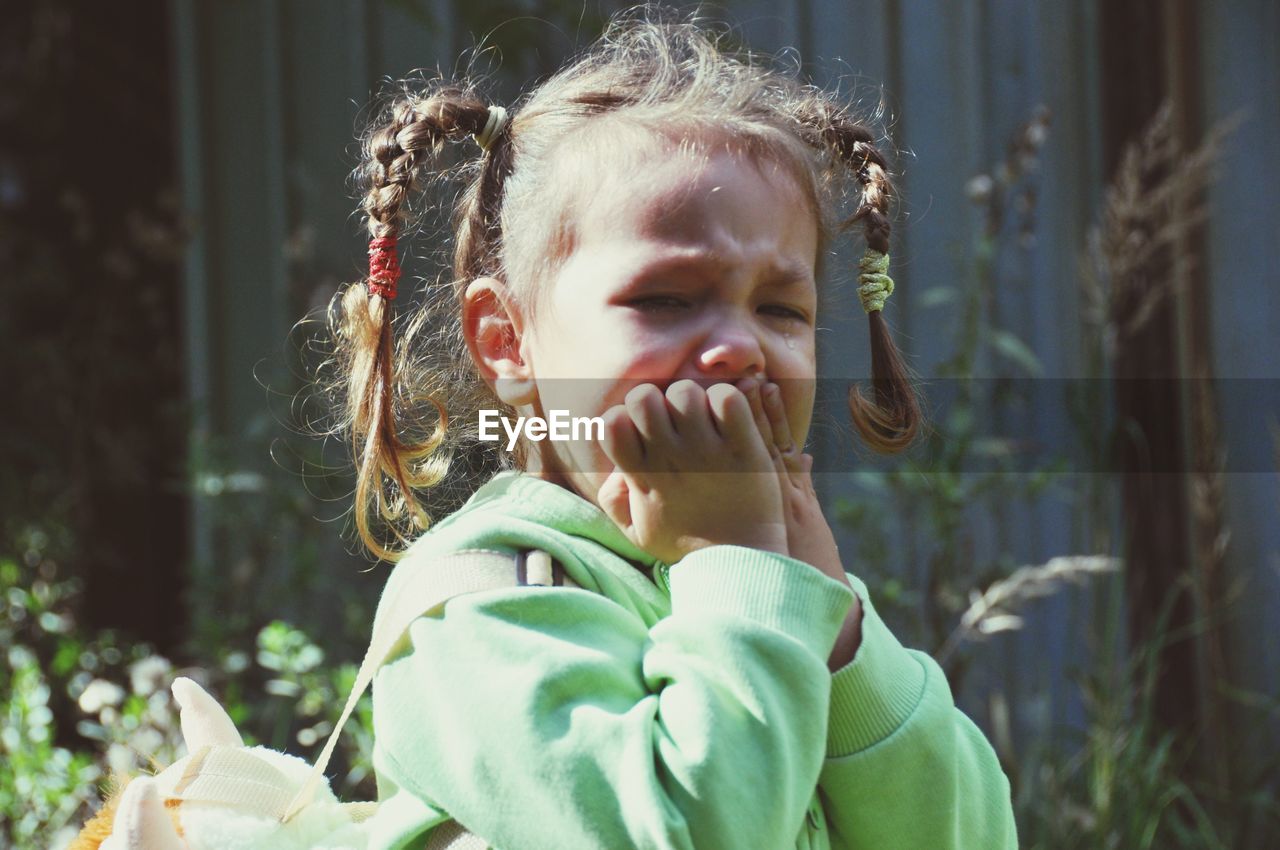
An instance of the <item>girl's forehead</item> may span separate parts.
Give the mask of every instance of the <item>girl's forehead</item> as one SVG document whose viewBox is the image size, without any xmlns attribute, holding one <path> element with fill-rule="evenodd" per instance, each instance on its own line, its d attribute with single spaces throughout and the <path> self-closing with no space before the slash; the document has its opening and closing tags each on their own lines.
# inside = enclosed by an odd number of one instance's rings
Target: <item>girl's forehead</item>
<svg viewBox="0 0 1280 850">
<path fill-rule="evenodd" d="M 655 152 L 626 168 L 609 167 L 613 163 L 600 163 L 593 191 L 577 206 L 576 227 L 580 241 L 592 241 L 592 237 L 614 238 L 625 235 L 663 242 L 703 243 L 724 230 L 743 238 L 768 237 L 793 247 L 815 241 L 818 221 L 800 186 L 786 168 L 771 160 L 719 148 L 704 152 L 683 150 Z"/>
</svg>

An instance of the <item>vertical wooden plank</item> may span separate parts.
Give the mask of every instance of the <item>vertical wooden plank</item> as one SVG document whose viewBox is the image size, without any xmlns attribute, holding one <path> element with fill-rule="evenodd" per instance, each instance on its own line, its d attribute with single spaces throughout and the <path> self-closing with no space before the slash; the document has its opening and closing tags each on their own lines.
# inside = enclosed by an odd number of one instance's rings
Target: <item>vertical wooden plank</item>
<svg viewBox="0 0 1280 850">
<path fill-rule="evenodd" d="M 357 222 L 350 217 L 356 203 L 348 195 L 346 179 L 357 158 L 357 118 L 368 98 L 359 4 L 286 0 L 281 9 L 288 24 L 282 31 L 284 95 L 283 109 L 288 128 L 286 186 L 291 218 L 288 227 L 289 254 L 293 261 L 292 302 L 294 313 L 303 306 L 324 303 L 342 282 L 359 278 L 362 255 Z"/>
<path fill-rule="evenodd" d="M 292 311 L 288 295 L 288 272 L 285 248 L 288 235 L 291 212 L 286 184 L 285 126 L 288 119 L 283 90 L 283 66 L 290 55 L 285 53 L 281 26 L 281 0 L 259 0 L 263 18 L 256 45 L 262 57 L 263 123 L 264 132 L 262 137 L 267 199 L 264 239 L 265 267 L 269 298 L 269 315 L 277 334 L 292 324 Z M 289 376 L 279 359 L 270 379 L 283 388 Z"/>
<path fill-rule="evenodd" d="M 332 441 L 319 442 L 305 433 L 317 416 L 329 413 L 320 409 L 308 383 L 317 356 L 303 357 L 306 342 L 319 336 L 325 346 L 331 344 L 316 324 L 293 326 L 306 315 L 315 320 L 344 283 L 360 279 L 363 250 L 347 179 L 357 157 L 357 117 L 368 101 L 363 2 L 280 0 L 277 40 L 283 144 L 281 184 L 284 237 L 281 246 L 287 278 L 282 292 L 287 311 L 277 332 L 284 362 L 293 377 L 289 393 L 268 403 L 281 427 L 271 450 L 280 469 L 279 488 L 298 505 L 297 523 L 281 524 L 293 539 L 282 540 L 280 556 L 269 570 L 273 584 L 293 589 L 287 598 L 272 602 L 280 614 L 314 622 L 340 623 L 371 615 L 379 579 L 356 572 L 363 562 L 347 553 L 335 524 L 310 524 L 306 518 L 339 512 L 313 493 L 333 485 L 321 471 L 346 470 L 351 462 L 348 446 Z M 337 630 L 325 637 L 332 642 L 342 636 Z"/>
<path fill-rule="evenodd" d="M 175 86 L 181 213 L 189 228 L 182 270 L 184 297 L 184 331 L 188 403 L 191 411 L 188 454 L 188 468 L 200 469 L 213 428 L 214 389 L 212 385 L 212 345 L 208 320 L 210 313 L 207 269 L 210 253 L 206 228 L 205 147 L 206 119 L 201 95 L 204 64 L 199 11 L 193 0 L 172 0 L 171 11 L 176 79 Z M 196 481 L 190 496 L 190 547 L 187 561 L 195 575 L 207 572 L 215 554 L 208 497 Z"/>
<path fill-rule="evenodd" d="M 199 532 L 193 579 L 193 595 L 206 601 L 195 629 L 209 638 L 218 635 L 244 606 L 237 604 L 238 595 L 251 593 L 252 563 L 272 564 L 274 552 L 245 550 L 243 529 L 231 528 L 239 516 L 258 513 L 263 478 L 273 474 L 269 443 L 274 435 L 271 413 L 264 401 L 264 386 L 282 392 L 286 379 L 279 353 L 288 324 L 283 251 L 285 212 L 282 181 L 283 146 L 277 54 L 278 26 L 274 4 L 235 3 L 193 6 L 184 13 L 197 32 L 206 34 L 205 49 L 196 48 L 195 90 L 185 92 L 209 119 L 200 129 L 200 166 L 204 176 L 199 223 L 204 255 L 193 256 L 189 289 L 203 284 L 205 314 L 197 320 L 207 328 L 207 369 L 210 440 L 200 461 L 212 499 Z"/>
<path fill-rule="evenodd" d="M 1084 244 L 1083 232 L 1062 216 L 1057 198 L 1087 182 L 1079 179 L 1082 159 L 1062 152 L 1087 153 L 1088 148 L 1060 144 L 1052 131 L 1049 144 L 1039 152 L 1037 171 L 1029 177 L 1037 189 L 1032 243 L 1025 242 L 1020 212 L 1011 206 L 999 238 L 1000 251 L 994 270 L 1000 299 L 993 320 L 1022 339 L 1035 353 L 1044 368 L 1043 378 L 1026 376 L 1028 397 L 1019 405 L 1004 405 L 993 423 L 996 433 L 1044 445 L 1059 453 L 1068 447 L 1070 425 L 1064 416 L 1062 375 L 1070 372 L 1061 346 L 1077 335 L 1078 298 L 1063 298 L 1061 291 L 1078 292 L 1074 269 L 1077 246 Z M 984 149 L 987 168 L 1007 158 L 1009 143 L 1042 103 L 1059 114 L 1053 130 L 1061 127 L 1063 88 L 1080 84 L 1092 54 L 1061 34 L 1079 30 L 1085 7 L 988 0 L 984 5 Z M 1050 738 L 1066 723 L 1082 720 L 1082 701 L 1066 679 L 1071 667 L 1087 665 L 1082 638 L 1080 608 L 1089 602 L 1089 595 L 1065 590 L 1034 605 L 1018 638 L 1007 643 L 1005 664 L 986 664 L 989 687 L 1014 695 L 1010 704 L 1019 748 Z M 1070 505 L 1058 500 L 1008 500 L 994 507 L 999 528 L 997 549 L 1019 564 L 1043 563 L 1052 557 L 1075 552 L 1070 541 Z M 1093 127 L 1091 116 L 1074 117 L 1067 126 Z M 1022 486 L 1029 471 L 1015 472 L 1015 486 Z"/>
<path fill-rule="evenodd" d="M 934 374 L 936 365 L 949 350 L 950 331 L 920 326 L 932 320 L 919 304 L 920 294 L 928 288 L 963 278 L 968 272 L 975 215 L 965 193 L 966 178 L 981 164 L 981 141 L 977 84 L 978 70 L 969 46 L 978 40 L 973 5 L 938 2 L 913 2 L 900 5 L 901 30 L 897 35 L 901 59 L 902 128 L 899 144 L 911 153 L 901 166 L 905 217 L 896 225 L 895 238 L 910 264 L 898 267 L 902 285 L 901 314 L 890 318 L 902 329 L 903 345 L 924 375 Z"/>
<path fill-rule="evenodd" d="M 1047 146 L 1043 149 L 1040 218 L 1047 238 L 1037 253 L 1034 277 L 1044 298 L 1035 313 L 1033 334 L 1043 345 L 1046 379 L 1073 381 L 1089 378 L 1080 345 L 1082 333 L 1081 264 L 1082 250 L 1100 204 L 1102 191 L 1101 134 L 1098 109 L 1099 75 L 1095 1 L 1076 5 L 1046 4 L 1035 6 L 1040 16 L 1035 50 L 1045 60 L 1038 68 L 1044 100 L 1054 114 Z M 1115 555 L 1119 552 L 1098 552 L 1085 527 L 1087 506 L 1083 501 L 1072 502 L 1055 498 L 1041 503 L 1038 523 L 1042 531 L 1042 556 L 1071 553 Z M 1106 614 L 1096 604 L 1100 593 L 1072 593 L 1060 633 L 1082 640 L 1091 625 Z M 1049 446 L 1065 448 L 1073 444 L 1072 424 L 1062 417 L 1055 421 L 1039 420 L 1036 430 Z M 1056 720 L 1068 727 L 1079 728 L 1086 718 L 1083 703 L 1076 689 L 1071 690 Z M 1069 492 L 1084 493 L 1097 479 L 1096 470 L 1081 470 L 1066 476 L 1062 483 Z M 1067 660 L 1070 666 L 1090 667 L 1090 648 L 1073 645 Z"/>
<path fill-rule="evenodd" d="M 995 177 L 994 168 L 1007 158 L 1009 141 L 1028 113 L 1028 46 L 1025 42 L 1028 9 L 1025 4 L 1003 0 L 983 0 L 977 4 L 978 32 L 974 47 L 980 67 L 979 93 L 976 111 L 979 164 L 970 173 Z M 1007 697 L 1014 722 L 1032 713 L 1024 709 L 1034 707 L 1035 716 L 1052 713 L 1053 673 L 1056 646 L 1041 643 L 1052 631 L 1045 628 L 1052 604 L 1040 603 L 1019 633 L 979 653 L 957 702 L 983 725 L 988 724 L 990 694 L 998 691 Z M 995 293 L 987 320 L 992 326 L 1007 328 L 1035 348 L 1037 341 L 1027 338 L 1025 329 L 1031 310 L 1028 256 L 1018 239 L 1018 211 L 1011 206 L 1004 209 L 1004 222 L 995 237 L 988 273 Z M 1035 563 L 1034 531 L 1028 517 L 1030 506 L 1013 499 L 991 503 L 989 520 L 994 525 L 990 551 L 982 553 L 984 560 L 1001 554 L 1017 564 Z M 1007 404 L 978 417 L 982 429 L 998 435 L 1028 435 L 1024 416 Z M 1030 666 L 1017 664 L 1018 676 L 1002 676 L 1007 667 L 993 663 L 1003 649 L 1020 661 L 1028 656 L 1030 647 L 1048 663 Z M 973 377 L 981 393 L 991 392 L 993 375 L 1008 371 L 1008 363 L 988 362 L 986 352 L 979 359 L 982 371 Z M 975 207 L 979 212 L 968 235 L 971 244 L 986 236 L 985 208 Z M 1002 491 L 1009 492 L 1019 484 L 1020 473 L 1000 477 L 1010 485 Z M 976 261 L 967 276 L 971 286 L 978 283 Z"/>
<path fill-rule="evenodd" d="M 898 30 L 894 35 L 900 63 L 897 74 L 901 114 L 896 142 L 906 154 L 900 162 L 901 214 L 895 224 L 897 308 L 886 317 L 896 329 L 898 342 L 911 364 L 926 381 L 936 377 L 938 366 L 954 349 L 957 327 L 952 310 L 926 310 L 920 294 L 934 287 L 955 284 L 970 277 L 975 211 L 965 193 L 965 183 L 980 161 L 978 68 L 970 46 L 979 40 L 974 5 L 939 2 L 897 3 Z M 929 531 L 920 515 L 909 515 L 906 566 L 913 571 L 912 586 L 927 586 Z M 970 511 L 969 531 L 974 541 L 976 557 L 989 550 L 990 519 Z M 917 461 L 900 460 L 908 469 Z"/>
<path fill-rule="evenodd" d="M 1204 112 L 1199 123 L 1207 128 L 1245 109 L 1245 119 L 1227 143 L 1217 177 L 1209 191 L 1208 279 L 1210 288 L 1212 352 L 1222 394 L 1220 429 L 1226 446 L 1237 451 L 1269 439 L 1257 436 L 1267 413 L 1255 399 L 1280 378 L 1280 349 L 1275 341 L 1275 328 L 1280 316 L 1280 273 L 1274 260 L 1274 246 L 1280 242 L 1280 175 L 1275 167 L 1274 152 L 1280 148 L 1280 71 L 1274 59 L 1280 49 L 1280 8 L 1267 0 L 1245 0 L 1223 4 L 1200 4 Z M 1270 695 L 1280 693 L 1280 647 L 1273 614 L 1280 606 L 1280 510 L 1277 506 L 1280 476 L 1264 463 L 1226 475 L 1226 519 L 1232 534 L 1227 556 L 1230 580 L 1247 582 L 1229 623 L 1227 644 L 1237 687 Z M 1264 725 L 1259 710 L 1237 705 L 1233 711 L 1244 767 L 1258 771 L 1280 747 L 1280 726 L 1273 717 Z"/>
<path fill-rule="evenodd" d="M 275 5 L 234 1 L 216 6 L 209 20 L 211 52 L 209 85 L 205 95 L 216 118 L 210 129 L 209 235 L 216 245 L 212 254 L 211 271 L 214 295 L 215 334 L 225 342 L 220 353 L 222 408 L 233 422 L 259 421 L 253 430 L 264 432 L 261 389 L 253 380 L 254 370 L 284 313 L 280 297 L 285 275 L 281 249 L 284 234 L 278 68 L 268 58 L 274 55 Z M 260 446 L 239 439 L 230 453 L 237 463 L 261 469 Z"/>
</svg>

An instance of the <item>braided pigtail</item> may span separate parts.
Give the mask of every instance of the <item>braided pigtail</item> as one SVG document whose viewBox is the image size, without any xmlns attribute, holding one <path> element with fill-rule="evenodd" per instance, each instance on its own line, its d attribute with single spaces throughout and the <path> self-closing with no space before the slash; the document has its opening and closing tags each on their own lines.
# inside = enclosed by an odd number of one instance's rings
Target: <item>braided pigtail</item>
<svg viewBox="0 0 1280 850">
<path fill-rule="evenodd" d="M 343 425 L 349 434 L 357 471 L 354 506 L 357 531 L 368 549 L 380 558 L 395 560 L 399 555 L 375 539 L 370 524 L 375 511 L 401 544 L 409 541 L 406 530 L 427 528 L 431 521 L 414 496 L 414 487 L 432 487 L 447 475 L 449 459 L 434 456 L 443 443 L 448 425 L 447 406 L 431 392 L 409 398 L 398 380 L 392 318 L 398 275 L 397 239 L 408 228 L 411 197 L 420 190 L 419 171 L 428 160 L 438 155 L 446 142 L 482 133 L 491 114 L 484 101 L 457 86 L 442 86 L 424 97 L 406 93 L 389 106 L 364 138 L 362 163 L 355 174 L 365 191 L 361 205 L 370 238 L 370 274 L 364 281 L 348 286 L 340 297 L 340 316 L 331 318 L 339 366 L 344 376 Z M 428 400 L 439 414 L 435 429 L 425 439 L 405 441 L 398 425 L 406 402 L 415 403 Z"/>
<path fill-rule="evenodd" d="M 858 384 L 851 388 L 848 401 L 853 424 L 868 445 L 881 453 L 897 453 L 907 448 L 914 440 L 920 427 L 921 415 L 915 391 L 906 365 L 898 351 L 882 313 L 884 303 L 893 290 L 893 281 L 888 277 L 890 224 L 887 213 L 893 189 L 885 159 L 875 144 L 873 135 L 866 127 L 839 114 L 829 114 L 829 120 L 823 122 L 822 139 L 844 165 L 855 173 L 861 192 L 856 212 L 842 225 L 846 229 L 861 220 L 868 249 L 859 264 L 859 294 L 869 321 L 874 402 L 864 397 Z"/>
</svg>

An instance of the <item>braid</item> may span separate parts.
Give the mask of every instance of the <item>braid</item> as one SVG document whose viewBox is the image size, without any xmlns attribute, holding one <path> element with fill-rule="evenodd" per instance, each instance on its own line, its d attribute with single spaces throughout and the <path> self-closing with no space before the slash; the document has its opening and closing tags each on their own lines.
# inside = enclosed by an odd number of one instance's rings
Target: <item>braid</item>
<svg viewBox="0 0 1280 850">
<path fill-rule="evenodd" d="M 896 453 L 908 448 L 919 431 L 921 415 L 909 371 L 894 342 L 881 310 L 872 310 L 868 315 L 871 345 L 874 404 L 863 396 L 859 385 L 852 386 L 848 399 L 852 421 L 861 436 L 873 449 L 885 453 Z M 858 208 L 843 224 L 842 229 L 861 221 L 868 249 L 882 255 L 889 254 L 891 226 L 887 213 L 894 192 L 886 160 L 875 144 L 874 136 L 868 128 L 821 104 L 821 139 L 834 156 L 855 174 L 861 190 Z"/>
<path fill-rule="evenodd" d="M 341 316 L 335 333 L 339 358 L 345 367 L 345 423 L 349 429 L 357 470 L 354 512 L 358 533 L 373 554 L 392 561 L 398 554 L 374 539 L 369 524 L 374 509 L 402 544 L 409 541 L 397 524 L 407 516 L 414 528 L 425 529 L 431 522 L 413 495 L 413 487 L 430 487 L 444 479 L 449 460 L 431 458 L 444 439 L 448 423 L 447 407 L 430 392 L 424 396 L 437 410 L 439 421 L 431 434 L 419 442 L 403 442 L 397 422 L 397 382 L 390 296 L 367 279 L 341 293 Z M 407 94 L 391 104 L 388 116 L 367 135 L 357 175 L 367 186 L 361 205 L 371 239 L 395 239 L 407 228 L 412 197 L 420 189 L 418 173 L 427 160 L 439 154 L 447 141 L 465 138 L 480 131 L 489 113 L 485 102 L 457 86 L 443 86 L 423 99 Z"/>
<path fill-rule="evenodd" d="M 364 149 L 365 158 L 364 175 L 370 185 L 361 207 L 368 216 L 369 235 L 373 238 L 394 235 L 405 223 L 408 211 L 407 199 L 417 185 L 417 172 L 428 156 L 437 156 L 447 141 L 456 141 L 479 133 L 488 117 L 487 105 L 472 93 L 453 85 L 449 85 L 419 101 L 409 95 L 392 105 L 390 122 L 369 134 Z"/>
<path fill-rule="evenodd" d="M 456 294 L 460 298 L 465 285 L 476 278 L 497 272 L 494 267 L 501 243 L 501 208 L 503 183 L 512 170 L 512 145 L 495 141 L 488 151 L 485 164 L 477 180 L 470 182 L 462 194 L 455 212 L 454 226 L 456 237 L 454 264 L 454 278 L 458 287 Z"/>
</svg>

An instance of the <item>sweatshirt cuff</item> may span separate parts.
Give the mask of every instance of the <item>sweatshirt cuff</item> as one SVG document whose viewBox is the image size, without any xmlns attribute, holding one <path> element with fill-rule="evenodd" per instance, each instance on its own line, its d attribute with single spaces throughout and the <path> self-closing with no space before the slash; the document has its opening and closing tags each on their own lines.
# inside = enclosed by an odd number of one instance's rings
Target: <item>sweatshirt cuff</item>
<svg viewBox="0 0 1280 850">
<path fill-rule="evenodd" d="M 673 614 L 688 613 L 694 614 L 721 613 L 751 618 L 772 629 L 783 632 L 801 641 L 824 661 L 829 657 L 848 611 L 853 606 L 853 595 L 847 586 L 823 574 L 808 564 L 785 555 L 735 545 L 714 545 L 691 552 L 672 566 L 668 575 Z"/>
<path fill-rule="evenodd" d="M 926 675 L 923 665 L 902 646 L 879 617 L 871 603 L 865 584 L 850 573 L 847 578 L 862 603 L 861 642 L 853 659 L 833 674 L 826 757 L 832 758 L 856 754 L 885 739 L 906 721 L 923 699 Z"/>
</svg>

